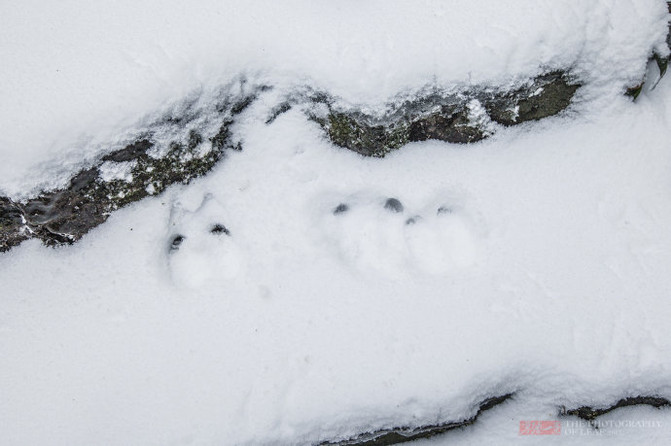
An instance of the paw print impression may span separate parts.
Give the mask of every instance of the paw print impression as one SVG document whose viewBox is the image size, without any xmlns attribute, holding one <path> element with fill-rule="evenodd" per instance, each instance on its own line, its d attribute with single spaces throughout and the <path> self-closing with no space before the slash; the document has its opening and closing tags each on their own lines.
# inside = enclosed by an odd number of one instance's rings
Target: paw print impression
<svg viewBox="0 0 671 446">
<path fill-rule="evenodd" d="M 241 252 L 234 239 L 234 235 L 224 223 L 223 210 L 219 204 L 210 196 L 206 196 L 200 205 L 191 211 L 179 202 L 173 204 L 170 221 L 170 234 L 166 244 L 166 252 L 170 275 L 175 285 L 193 288 L 197 288 L 211 282 L 231 280 L 239 274 L 241 267 Z"/>
<path fill-rule="evenodd" d="M 430 274 L 442 274 L 472 265 L 477 259 L 483 237 L 474 220 L 461 205 L 446 203 L 418 203 L 406 202 L 397 197 L 383 197 L 365 198 L 354 195 L 333 205 L 327 228 L 335 232 L 328 238 L 336 242 L 338 253 L 345 262 L 364 270 L 371 269 L 393 274 L 402 269 L 419 269 Z"/>
<path fill-rule="evenodd" d="M 477 259 L 479 248 L 482 238 L 472 218 L 462 209 L 447 205 L 427 207 L 423 215 L 415 217 L 408 221 L 406 236 L 410 257 L 417 266 L 425 271 L 436 274 L 445 273 L 455 269 L 467 267 L 473 264 Z"/>
</svg>

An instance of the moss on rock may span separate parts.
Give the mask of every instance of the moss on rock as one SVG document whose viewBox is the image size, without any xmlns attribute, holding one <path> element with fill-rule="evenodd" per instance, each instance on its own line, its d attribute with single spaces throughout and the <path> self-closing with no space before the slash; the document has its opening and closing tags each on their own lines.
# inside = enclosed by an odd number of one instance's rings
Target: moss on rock
<svg viewBox="0 0 671 446">
<path fill-rule="evenodd" d="M 382 157 L 410 142 L 434 139 L 452 143 L 465 144 L 480 141 L 491 134 L 491 122 L 510 126 L 555 115 L 568 107 L 579 85 L 571 80 L 567 73 L 559 71 L 540 76 L 530 81 L 524 86 L 513 91 L 495 90 L 484 88 L 472 88 L 458 94 L 433 91 L 427 94 L 421 95 L 412 100 L 389 106 L 381 116 L 374 116 L 357 109 L 340 108 L 334 105 L 335 101 L 323 95 L 312 101 L 328 108 L 326 116 L 310 116 L 326 130 L 328 137 L 334 144 L 367 156 Z M 470 106 L 474 101 L 482 110 L 480 115 Z"/>
<path fill-rule="evenodd" d="M 358 120 L 344 113 L 333 112 L 328 115 L 327 131 L 332 142 L 337 145 L 348 148 L 364 155 L 381 157 L 390 151 L 399 148 L 408 142 L 408 125 L 404 123 L 392 124 L 387 126 L 379 125 L 371 125 L 365 122 L 365 119 Z"/>
<path fill-rule="evenodd" d="M 506 126 L 513 126 L 527 121 L 538 120 L 557 114 L 569 106 L 572 98 L 580 85 L 572 83 L 567 73 L 557 71 L 540 76 L 534 79 L 531 84 L 510 93 L 495 94 L 483 101 L 485 109 L 493 121 Z"/>
</svg>

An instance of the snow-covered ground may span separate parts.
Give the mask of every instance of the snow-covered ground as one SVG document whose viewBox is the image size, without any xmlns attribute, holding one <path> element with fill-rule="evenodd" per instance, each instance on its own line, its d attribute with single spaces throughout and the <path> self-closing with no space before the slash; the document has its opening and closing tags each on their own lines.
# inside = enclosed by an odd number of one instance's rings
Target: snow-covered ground
<svg viewBox="0 0 671 446">
<path fill-rule="evenodd" d="M 665 77 L 653 92 L 646 88 L 635 104 L 621 94 L 641 78 L 653 49 L 666 55 L 667 11 L 665 1 L 491 1 L 439 2 L 149 2 L 25 2 L 0 4 L 0 193 L 17 198 L 60 183 L 161 110 L 195 92 L 206 92 L 239 76 L 277 86 L 248 108 L 234 129 L 245 150 L 232 153 L 207 176 L 124 208 L 73 246 L 51 249 L 31 240 L 0 257 L 0 437 L 5 444 L 310 444 L 396 426 L 418 426 L 465 419 L 488 397 L 513 392 L 516 398 L 482 415 L 476 425 L 425 444 L 585 444 L 664 444 L 671 436 L 670 412 L 638 407 L 611 412 L 601 420 L 655 420 L 641 429 L 610 430 L 611 435 L 518 436 L 519 421 L 556 418 L 560 407 L 609 406 L 625 396 L 656 395 L 671 398 L 671 230 L 671 81 Z M 498 131 L 487 141 L 465 146 L 433 141 L 409 144 L 383 159 L 366 158 L 328 143 L 319 127 L 296 107 L 266 126 L 268 113 L 284 95 L 307 84 L 330 92 L 345 102 L 376 108 L 397 94 L 428 85 L 505 85 L 558 68 L 568 69 L 584 82 L 571 109 L 563 115 Z"/>
</svg>

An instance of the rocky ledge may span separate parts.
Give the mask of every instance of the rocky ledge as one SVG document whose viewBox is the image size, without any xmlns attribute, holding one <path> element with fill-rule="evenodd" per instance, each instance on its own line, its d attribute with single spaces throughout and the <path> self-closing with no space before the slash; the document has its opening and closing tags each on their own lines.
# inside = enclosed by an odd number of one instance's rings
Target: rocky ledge
<svg viewBox="0 0 671 446">
<path fill-rule="evenodd" d="M 386 111 L 379 115 L 367 114 L 357 109 L 348 109 L 337 105 L 325 95 L 318 96 L 314 101 L 325 103 L 327 113 L 313 113 L 311 117 L 323 127 L 334 144 L 368 156 L 380 157 L 410 142 L 434 139 L 454 143 L 465 144 L 479 141 L 494 133 L 496 125 L 511 126 L 555 115 L 567 108 L 580 84 L 567 73 L 562 71 L 555 71 L 538 77 L 511 91 L 492 88 L 475 88 L 451 93 L 436 89 L 407 100 L 389 105 Z"/>
<path fill-rule="evenodd" d="M 588 406 L 582 406 L 575 409 L 570 409 L 562 408 L 559 415 L 575 416 L 584 420 L 592 422 L 599 417 L 617 409 L 630 406 L 645 405 L 656 408 L 669 407 L 671 406 L 671 401 L 666 398 L 658 396 L 637 396 L 633 397 L 626 397 L 609 406 L 600 408 L 595 408 Z"/>
<path fill-rule="evenodd" d="M 143 126 L 124 147 L 111 150 L 95 163 L 76 173 L 63 188 L 41 192 L 37 196 L 20 201 L 0 196 L 0 251 L 7 251 L 28 238 L 37 238 L 50 246 L 73 243 L 93 228 L 104 222 L 113 211 L 148 196 L 158 194 L 174 183 L 186 183 L 209 172 L 228 150 L 242 150 L 242 143 L 235 138 L 232 128 L 239 117 L 264 93 L 273 88 L 265 85 L 251 85 L 243 80 L 210 95 L 202 95 L 180 103 L 157 119 Z M 309 119 L 322 127 L 327 138 L 334 144 L 367 156 L 381 157 L 409 142 L 434 139 L 455 143 L 466 144 L 482 140 L 502 126 L 512 126 L 558 114 L 569 106 L 580 83 L 566 71 L 553 71 L 529 80 L 509 89 L 480 86 L 466 89 L 450 89 L 428 88 L 395 101 L 378 114 L 366 113 L 360 108 L 347 107 L 329 94 L 312 90 L 308 93 L 295 94 L 272 108 L 265 124 L 270 125 L 280 115 L 300 104 Z"/>
<path fill-rule="evenodd" d="M 335 445 L 336 446 L 387 446 L 422 439 L 429 438 L 456 429 L 465 427 L 474 424 L 482 413 L 499 405 L 512 398 L 513 394 L 505 394 L 500 396 L 489 398 L 479 403 L 475 415 L 464 420 L 433 425 L 428 425 L 414 428 L 406 427 L 391 428 L 367 433 L 362 433 L 354 438 L 337 441 L 329 441 L 320 443 L 319 446 Z"/>
<path fill-rule="evenodd" d="M 338 446 L 389 446 L 420 439 L 428 438 L 447 433 L 453 430 L 469 426 L 477 422 L 480 415 L 484 412 L 502 404 L 512 398 L 515 394 L 506 394 L 490 398 L 483 401 L 477 405 L 477 412 L 472 417 L 459 421 L 449 422 L 412 428 L 408 427 L 399 427 L 363 433 L 348 439 L 330 441 L 319 443 L 319 446 L 333 445 Z M 598 426 L 595 421 L 601 416 L 618 409 L 631 406 L 650 406 L 656 408 L 671 407 L 671 401 L 663 397 L 657 396 L 637 396 L 623 398 L 609 406 L 601 408 L 594 408 L 587 406 L 581 406 L 575 409 L 560 408 L 558 412 L 559 417 L 575 416 L 590 422 L 596 430 Z"/>
</svg>

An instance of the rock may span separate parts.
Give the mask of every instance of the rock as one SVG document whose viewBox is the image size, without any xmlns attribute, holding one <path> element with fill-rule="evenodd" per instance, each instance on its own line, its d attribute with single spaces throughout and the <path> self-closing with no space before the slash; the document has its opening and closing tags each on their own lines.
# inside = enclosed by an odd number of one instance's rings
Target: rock
<svg viewBox="0 0 671 446">
<path fill-rule="evenodd" d="M 229 149 L 238 150 L 241 144 L 233 142 L 229 128 L 235 121 L 235 116 L 240 115 L 256 98 L 256 93 L 264 88 L 258 87 L 249 92 L 230 97 L 226 96 L 216 107 L 218 114 L 197 109 L 194 101 L 189 101 L 146 129 L 145 135 L 122 148 L 105 155 L 95 165 L 81 171 L 72 178 L 67 188 L 43 192 L 36 197 L 17 203 L 6 197 L 0 197 L 0 251 L 5 251 L 29 238 L 39 238 L 48 246 L 74 243 L 93 228 L 105 222 L 112 212 L 140 199 L 163 192 L 169 186 L 176 183 L 188 184 L 192 179 L 207 174 Z M 209 140 L 209 147 L 204 146 L 206 139 L 201 131 L 191 125 L 201 114 L 220 118 L 217 132 Z M 165 131 L 165 126 L 174 129 L 170 134 L 185 135 L 169 143 L 165 149 L 150 153 L 157 146 L 150 135 L 154 132 Z M 102 165 L 128 170 L 123 177 L 106 178 L 102 173 Z M 223 225 L 214 226 L 213 232 L 229 233 Z"/>
<path fill-rule="evenodd" d="M 408 126 L 404 124 L 391 124 L 386 127 L 382 125 L 370 125 L 364 116 L 358 120 L 344 113 L 333 112 L 329 115 L 327 129 L 329 137 L 334 144 L 347 148 L 366 156 L 384 156 L 388 151 L 396 149 L 408 143 Z"/>
<path fill-rule="evenodd" d="M 567 415 L 576 416 L 587 421 L 592 421 L 603 415 L 619 408 L 638 405 L 646 405 L 658 408 L 671 406 L 671 401 L 663 397 L 655 396 L 639 396 L 635 397 L 629 397 L 621 399 L 613 405 L 603 408 L 594 408 L 587 406 L 582 406 L 575 409 L 569 409 L 563 408 L 560 415 Z"/>
<path fill-rule="evenodd" d="M 119 162 L 130 161 L 136 159 L 140 156 L 147 152 L 149 149 L 153 147 L 153 143 L 146 139 L 143 139 L 129 145 L 123 149 L 112 153 L 107 155 L 102 158 L 103 161 L 110 161 Z"/>
<path fill-rule="evenodd" d="M 6 231 L 15 230 L 23 226 L 22 212 L 16 205 L 16 204 L 7 198 L 2 197 L 0 200 L 0 231 Z"/>
<path fill-rule="evenodd" d="M 270 124 L 274 122 L 279 116 L 287 112 L 292 109 L 293 105 L 290 101 L 285 101 L 278 105 L 279 106 L 274 107 L 265 123 Z"/>
<path fill-rule="evenodd" d="M 482 413 L 499 405 L 511 398 L 514 394 L 507 394 L 486 399 L 478 404 L 476 414 L 469 418 L 464 420 L 423 426 L 414 428 L 406 427 L 401 427 L 379 430 L 379 431 L 363 433 L 353 438 L 336 441 L 328 441 L 320 443 L 320 446 L 332 445 L 337 446 L 388 446 L 412 441 L 425 438 L 429 438 L 456 429 L 465 427 L 474 424 Z"/>
<path fill-rule="evenodd" d="M 639 96 L 643 88 L 644 84 L 645 83 L 641 83 L 637 85 L 627 88 L 625 92 L 625 95 L 630 97 L 634 100 Z"/>
<path fill-rule="evenodd" d="M 405 427 L 390 428 L 372 432 L 366 432 L 348 439 L 322 442 L 320 446 L 332 445 L 337 446 L 388 446 L 424 438 L 429 438 L 456 429 L 474 424 L 482 413 L 503 403 L 513 397 L 512 393 L 483 400 L 478 406 L 477 413 L 472 417 L 465 420 L 425 426 L 415 428 Z M 658 408 L 671 406 L 671 401 L 665 398 L 656 396 L 640 396 L 624 398 L 611 406 L 601 409 L 596 409 L 586 406 L 571 410 L 562 409 L 558 415 L 562 416 L 571 415 L 592 422 L 599 417 L 616 409 L 636 405 L 646 405 Z"/>
<path fill-rule="evenodd" d="M 24 222 L 23 214 L 19 206 L 10 199 L 4 197 L 0 197 L 0 252 L 6 251 L 22 242 L 30 237 Z"/>
<path fill-rule="evenodd" d="M 663 77 L 665 76 L 671 56 L 663 56 L 653 49 L 652 55 L 648 58 L 648 65 L 654 60 L 659 70 L 659 74 L 656 80 L 652 84 L 650 91 L 654 90 Z M 624 94 L 631 97 L 634 102 L 642 91 L 644 86 L 648 80 L 646 71 L 636 85 L 631 85 L 626 88 Z M 671 20 L 669 23 L 666 39 L 667 48 L 671 49 Z M 667 10 L 671 15 L 671 2 L 667 1 Z"/>
<path fill-rule="evenodd" d="M 466 144 L 479 141 L 493 134 L 492 121 L 505 126 L 510 126 L 555 115 L 568 107 L 579 85 L 564 71 L 556 71 L 534 78 L 523 86 L 511 91 L 475 87 L 456 93 L 449 93 L 436 90 L 419 95 L 415 98 L 388 105 L 386 111 L 380 115 L 367 114 L 356 108 L 348 108 L 336 105 L 336 101 L 325 94 L 311 96 L 312 102 L 328 109 L 325 116 L 316 110 L 310 117 L 324 128 L 330 140 L 336 145 L 349 149 L 366 156 L 382 157 L 408 143 L 433 139 L 460 144 Z"/>
<path fill-rule="evenodd" d="M 462 144 L 475 142 L 484 139 L 486 135 L 485 129 L 480 128 L 472 123 L 466 108 L 461 109 L 444 107 L 442 111 L 416 120 L 410 124 L 408 131 L 408 142 L 423 141 L 432 139 Z"/>
<path fill-rule="evenodd" d="M 484 106 L 492 120 L 506 126 L 510 126 L 533 120 L 538 120 L 555 115 L 567 108 L 580 85 L 571 83 L 568 77 L 565 73 L 558 71 L 537 77 L 530 85 L 501 96 L 496 95 L 483 101 Z"/>
</svg>

